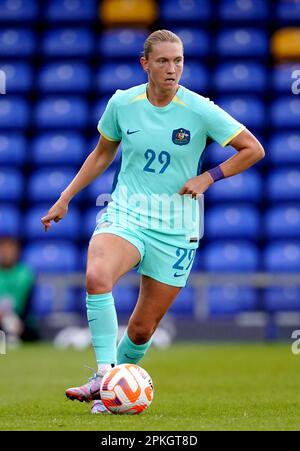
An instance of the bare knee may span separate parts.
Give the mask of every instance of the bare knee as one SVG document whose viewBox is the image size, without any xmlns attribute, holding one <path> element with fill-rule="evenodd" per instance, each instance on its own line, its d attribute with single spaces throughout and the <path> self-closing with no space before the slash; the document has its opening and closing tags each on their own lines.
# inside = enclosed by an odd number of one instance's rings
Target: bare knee
<svg viewBox="0 0 300 451">
<path fill-rule="evenodd" d="M 89 294 L 97 294 L 108 293 L 112 291 L 113 286 L 113 282 L 110 274 L 104 268 L 98 267 L 95 265 L 89 265 L 87 269 L 86 276 L 86 289 Z"/>
<path fill-rule="evenodd" d="M 135 344 L 144 344 L 149 341 L 151 337 L 155 331 L 158 324 L 154 321 L 129 321 L 128 328 L 128 333 L 129 337 L 133 342 Z"/>
</svg>

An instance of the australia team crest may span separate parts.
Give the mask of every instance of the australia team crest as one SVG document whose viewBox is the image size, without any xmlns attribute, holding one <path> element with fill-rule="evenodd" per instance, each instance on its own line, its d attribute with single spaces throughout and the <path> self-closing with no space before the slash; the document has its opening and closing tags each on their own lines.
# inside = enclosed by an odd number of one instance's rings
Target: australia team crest
<svg viewBox="0 0 300 451">
<path fill-rule="evenodd" d="M 174 144 L 179 145 L 185 145 L 189 143 L 190 141 L 190 131 L 183 128 L 178 128 L 180 129 L 173 130 L 172 135 L 172 140 Z"/>
</svg>

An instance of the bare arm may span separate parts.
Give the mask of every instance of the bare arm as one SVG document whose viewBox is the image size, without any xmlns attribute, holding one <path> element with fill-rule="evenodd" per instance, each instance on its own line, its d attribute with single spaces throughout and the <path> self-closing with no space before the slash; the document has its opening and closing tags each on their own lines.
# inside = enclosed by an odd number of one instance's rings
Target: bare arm
<svg viewBox="0 0 300 451">
<path fill-rule="evenodd" d="M 120 142 L 110 141 L 102 136 L 101 136 L 95 148 L 86 159 L 79 171 L 71 182 L 61 194 L 60 198 L 56 202 L 50 209 L 47 215 L 40 219 L 45 228 L 46 233 L 51 225 L 51 220 L 57 222 L 64 217 L 67 212 L 69 203 L 74 196 L 93 181 L 109 167 L 115 156 Z"/>
<path fill-rule="evenodd" d="M 263 158 L 265 154 L 263 147 L 250 131 L 246 129 L 233 139 L 229 144 L 235 148 L 238 152 L 234 155 L 219 165 L 225 177 L 229 177 L 244 171 Z M 179 194 L 192 194 L 193 196 L 204 193 L 208 188 L 214 182 L 211 176 L 208 172 L 202 174 L 187 181 L 185 185 L 180 190 Z"/>
</svg>

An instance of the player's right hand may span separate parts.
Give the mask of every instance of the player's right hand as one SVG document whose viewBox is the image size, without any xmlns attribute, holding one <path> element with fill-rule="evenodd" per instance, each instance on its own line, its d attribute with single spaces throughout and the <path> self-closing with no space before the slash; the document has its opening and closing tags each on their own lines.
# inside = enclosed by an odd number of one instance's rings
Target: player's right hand
<svg viewBox="0 0 300 451">
<path fill-rule="evenodd" d="M 57 222 L 61 220 L 66 214 L 68 210 L 68 203 L 64 200 L 60 198 L 57 202 L 53 205 L 45 216 L 41 218 L 41 221 L 44 226 L 45 230 L 45 232 L 47 232 L 51 226 L 51 221 Z"/>
</svg>

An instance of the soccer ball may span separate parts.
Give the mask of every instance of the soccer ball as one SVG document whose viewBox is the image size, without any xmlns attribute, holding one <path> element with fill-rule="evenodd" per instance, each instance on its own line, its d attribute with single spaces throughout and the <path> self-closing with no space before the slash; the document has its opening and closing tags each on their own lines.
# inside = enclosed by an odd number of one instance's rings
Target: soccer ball
<svg viewBox="0 0 300 451">
<path fill-rule="evenodd" d="M 114 414 L 138 414 L 144 411 L 152 402 L 154 390 L 152 381 L 148 373 L 142 368 L 134 364 L 129 364 L 121 364 L 113 368 L 104 375 L 101 385 L 100 392 L 101 400 L 107 409 Z"/>
</svg>

